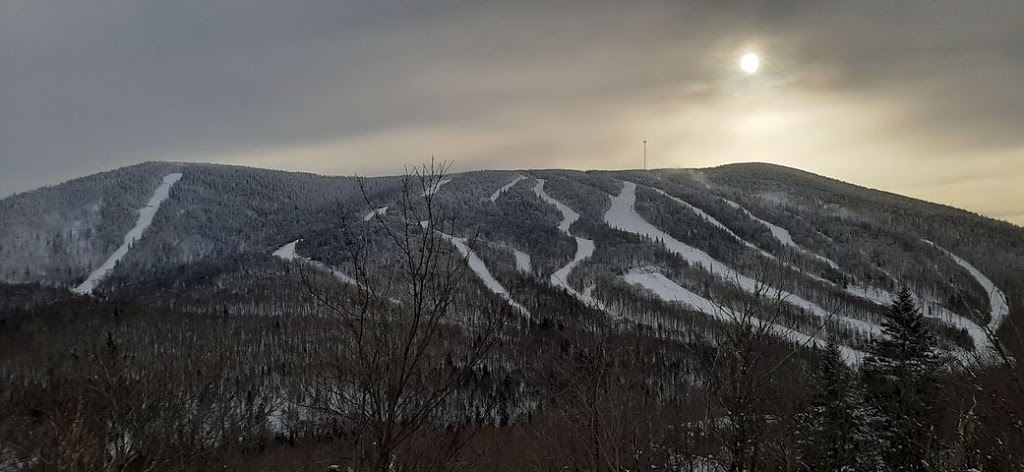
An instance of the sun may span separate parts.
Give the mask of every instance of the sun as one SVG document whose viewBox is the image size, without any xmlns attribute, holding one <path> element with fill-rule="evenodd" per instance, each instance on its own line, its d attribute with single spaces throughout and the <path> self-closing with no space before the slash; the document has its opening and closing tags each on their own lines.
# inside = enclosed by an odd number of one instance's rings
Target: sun
<svg viewBox="0 0 1024 472">
<path fill-rule="evenodd" d="M 740 68 L 749 75 L 752 75 L 757 73 L 760 67 L 760 57 L 755 53 L 749 52 L 742 55 L 739 62 Z"/>
</svg>

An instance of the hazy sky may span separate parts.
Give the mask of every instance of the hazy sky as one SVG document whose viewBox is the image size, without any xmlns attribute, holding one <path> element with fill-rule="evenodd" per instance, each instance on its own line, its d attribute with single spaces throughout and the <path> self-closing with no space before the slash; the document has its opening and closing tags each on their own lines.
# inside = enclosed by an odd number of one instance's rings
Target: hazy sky
<svg viewBox="0 0 1024 472">
<path fill-rule="evenodd" d="M 766 161 L 793 166 L 860 184 L 954 205 L 1024 224 L 1024 2 L 1017 0 L 825 1 L 769 0 L 665 1 L 486 1 L 190 0 L 0 0 L 0 196 L 90 173 L 148 160 L 198 160 L 337 174 L 392 174 L 432 156 L 455 161 L 456 169 L 556 167 L 608 169 L 641 167 L 641 140 L 648 140 L 652 167 L 701 167 L 741 161 Z M 760 53 L 764 61 L 759 75 L 745 76 L 736 64 L 747 49 Z"/>
</svg>

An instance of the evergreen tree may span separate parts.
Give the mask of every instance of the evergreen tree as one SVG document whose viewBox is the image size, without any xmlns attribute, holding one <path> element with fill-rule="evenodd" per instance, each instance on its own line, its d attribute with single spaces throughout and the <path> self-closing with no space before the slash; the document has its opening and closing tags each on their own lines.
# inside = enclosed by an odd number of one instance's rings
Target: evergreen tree
<svg viewBox="0 0 1024 472">
<path fill-rule="evenodd" d="M 833 340 L 827 347 L 819 363 L 819 368 L 815 376 L 814 389 L 809 407 L 798 417 L 802 470 L 829 472 L 837 471 L 850 472 L 871 472 L 885 470 L 880 454 L 881 448 L 873 427 L 879 418 L 877 412 L 866 406 L 853 374 L 843 361 L 838 345 Z"/>
<path fill-rule="evenodd" d="M 940 399 L 939 382 L 946 365 L 946 358 L 938 348 L 934 335 L 926 329 L 922 314 L 916 305 L 912 293 L 905 285 L 899 292 L 883 323 L 883 336 L 873 341 L 863 364 L 863 379 L 868 402 L 880 411 L 884 423 L 880 432 L 888 444 L 886 462 L 891 471 L 928 471 L 929 460 L 938 446 L 935 431 Z"/>
</svg>

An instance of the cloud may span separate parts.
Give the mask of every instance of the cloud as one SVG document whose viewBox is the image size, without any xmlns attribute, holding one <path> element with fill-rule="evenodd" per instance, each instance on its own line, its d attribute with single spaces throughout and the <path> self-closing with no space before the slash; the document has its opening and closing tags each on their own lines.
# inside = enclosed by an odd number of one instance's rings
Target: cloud
<svg viewBox="0 0 1024 472">
<path fill-rule="evenodd" d="M 1024 9 L 1017 1 L 993 0 L 983 6 L 954 0 L 875 1 L 730 0 L 711 2 L 524 1 L 495 3 L 443 0 L 428 2 L 374 1 L 185 0 L 176 2 L 9 0 L 0 4 L 0 165 L 0 195 L 122 165 L 153 159 L 216 161 L 335 173 L 389 174 L 431 155 L 456 161 L 457 169 L 549 167 L 622 168 L 639 166 L 640 140 L 650 140 L 653 161 L 663 166 L 703 166 L 762 159 L 795 166 L 869 186 L 914 192 L 934 183 L 998 171 L 1024 178 L 1018 125 L 1024 117 L 1024 94 L 1014 93 L 1024 81 L 1024 64 L 1016 58 L 1024 42 L 1024 32 L 1016 23 Z M 763 74 L 751 78 L 737 74 L 735 61 L 745 48 L 759 49 L 765 59 Z M 992 215 L 1024 210 L 964 197 L 962 204 Z M 1020 189 L 999 186 L 1003 202 L 1024 201 Z M 945 191 L 972 191 L 968 183 Z"/>
</svg>

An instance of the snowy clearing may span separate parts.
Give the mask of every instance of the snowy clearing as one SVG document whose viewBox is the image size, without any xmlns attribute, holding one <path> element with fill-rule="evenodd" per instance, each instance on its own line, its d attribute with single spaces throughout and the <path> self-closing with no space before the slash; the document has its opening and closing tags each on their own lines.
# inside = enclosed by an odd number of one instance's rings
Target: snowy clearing
<svg viewBox="0 0 1024 472">
<path fill-rule="evenodd" d="M 516 249 L 512 249 L 516 264 L 516 269 L 520 272 L 526 274 L 532 273 L 531 259 L 529 255 L 522 251 Z"/>
<path fill-rule="evenodd" d="M 593 255 L 596 248 L 594 241 L 584 238 L 572 235 L 570 231 L 571 225 L 579 219 L 579 214 L 567 206 L 547 194 L 544 189 L 546 181 L 538 178 L 538 182 L 534 188 L 535 194 L 545 202 L 553 206 L 560 211 L 563 217 L 557 227 L 563 233 L 575 239 L 577 248 L 574 258 L 566 265 L 551 275 L 550 280 L 553 285 L 564 289 L 573 296 L 587 305 L 606 311 L 603 303 L 586 293 L 579 292 L 572 288 L 568 282 L 568 278 L 573 269 L 580 263 Z"/>
<path fill-rule="evenodd" d="M 298 255 L 296 248 L 297 243 L 302 240 L 295 240 L 283 246 L 272 253 L 273 256 L 286 261 L 295 262 L 299 262 L 307 264 L 319 270 L 329 273 L 341 282 L 351 285 L 358 285 L 357 281 L 346 274 L 337 269 L 332 268 L 320 262 Z"/>
<path fill-rule="evenodd" d="M 744 275 L 700 250 L 678 240 L 659 229 L 642 218 L 634 209 L 636 184 L 624 180 L 623 188 L 618 196 L 613 197 L 611 207 L 606 213 L 604 218 L 606 223 L 613 228 L 647 237 L 660 242 L 671 252 L 679 256 L 688 262 L 730 281 L 749 293 L 755 293 L 766 287 L 760 282 Z M 865 331 L 872 335 L 880 334 L 880 329 L 877 325 L 853 318 L 841 317 L 834 317 L 832 313 L 811 302 L 791 293 L 773 288 L 774 294 L 769 291 L 768 296 L 783 298 L 787 303 L 805 310 L 822 319 L 834 319 L 850 328 Z"/>
<path fill-rule="evenodd" d="M 91 294 L 99 283 L 111 273 L 118 263 L 128 252 L 132 245 L 142 237 L 145 231 L 151 224 L 160 206 L 170 195 L 171 187 L 181 179 L 184 174 L 178 173 L 172 173 L 163 177 L 162 183 L 154 192 L 147 204 L 139 210 L 139 217 L 134 227 L 130 229 L 125 236 L 122 244 L 100 267 L 93 271 L 83 283 L 71 290 L 78 294 Z"/>
<path fill-rule="evenodd" d="M 707 315 L 724 322 L 730 322 L 735 321 L 736 315 L 704 298 L 680 286 L 660 273 L 633 269 L 624 278 L 628 283 L 639 286 L 652 292 L 662 300 L 686 304 Z M 755 320 L 776 335 L 801 346 L 825 347 L 827 343 L 822 340 L 781 325 L 760 320 Z M 865 354 L 847 346 L 840 346 L 840 350 L 846 362 L 850 365 L 860 365 Z"/>
<path fill-rule="evenodd" d="M 517 175 L 515 179 L 509 183 L 503 186 L 494 192 L 490 197 L 490 202 L 496 202 L 501 195 L 509 190 L 513 187 L 519 182 L 526 179 L 526 177 L 521 175 Z"/>
<path fill-rule="evenodd" d="M 384 216 L 390 207 L 388 206 L 384 206 L 373 210 L 368 213 L 363 217 L 363 221 L 368 221 L 379 215 Z"/>
</svg>

